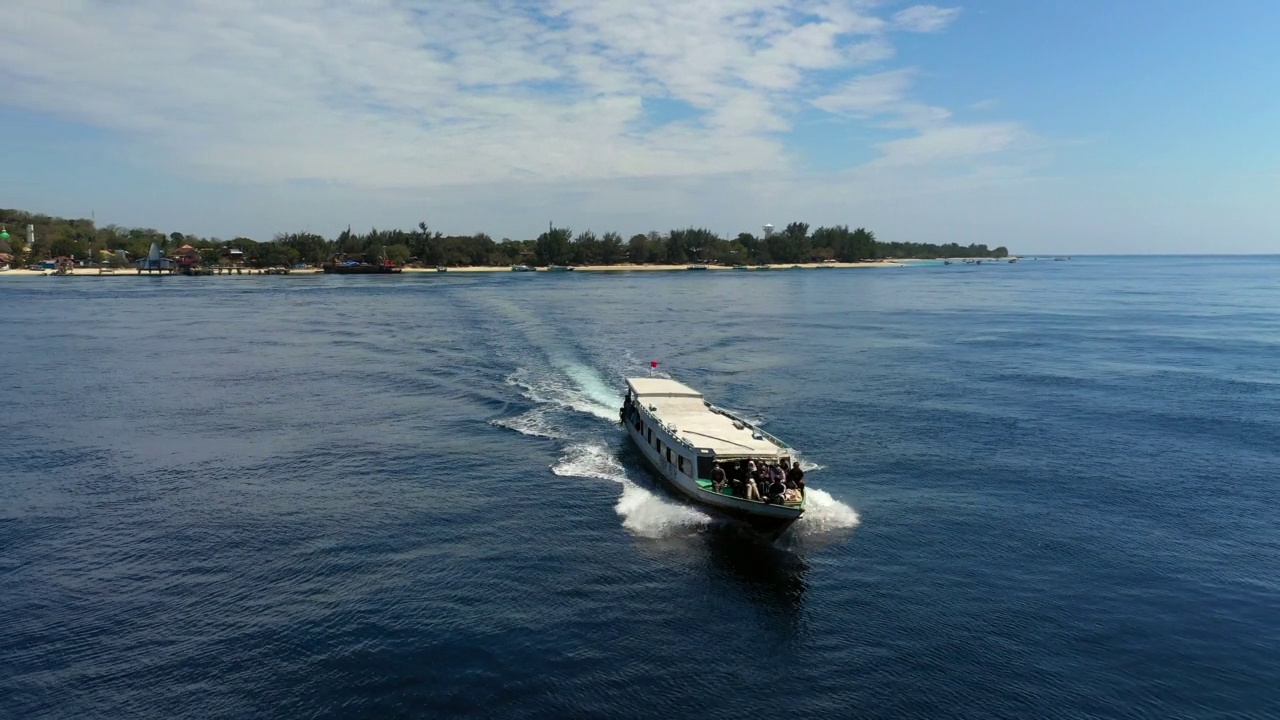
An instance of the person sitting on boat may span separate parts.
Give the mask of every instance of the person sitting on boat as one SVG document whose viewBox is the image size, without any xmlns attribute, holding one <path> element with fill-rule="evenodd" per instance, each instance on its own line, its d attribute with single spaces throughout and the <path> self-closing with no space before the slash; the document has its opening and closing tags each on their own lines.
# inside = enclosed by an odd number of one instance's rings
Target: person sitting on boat
<svg viewBox="0 0 1280 720">
<path fill-rule="evenodd" d="M 624 397 L 624 403 L 620 411 L 620 418 L 623 423 L 625 423 L 632 407 L 632 398 L 630 392 Z"/>
<path fill-rule="evenodd" d="M 715 460 L 711 473 L 712 486 L 715 493 L 720 493 L 726 485 L 726 477 L 725 472 L 720 466 L 719 462 Z"/>
<path fill-rule="evenodd" d="M 744 497 L 749 500 L 754 500 L 758 501 L 762 500 L 761 494 L 759 490 L 759 485 L 760 479 L 757 472 L 753 472 L 748 475 L 744 482 L 745 486 L 745 493 Z"/>
<path fill-rule="evenodd" d="M 787 477 L 786 484 L 788 488 L 796 490 L 803 494 L 805 488 L 804 473 L 798 461 L 791 465 L 791 467 L 787 472 Z"/>
<path fill-rule="evenodd" d="M 778 475 L 774 475 L 768 487 L 767 498 L 766 502 L 773 504 L 782 504 L 784 501 L 784 495 L 786 491 L 786 487 Z"/>
</svg>

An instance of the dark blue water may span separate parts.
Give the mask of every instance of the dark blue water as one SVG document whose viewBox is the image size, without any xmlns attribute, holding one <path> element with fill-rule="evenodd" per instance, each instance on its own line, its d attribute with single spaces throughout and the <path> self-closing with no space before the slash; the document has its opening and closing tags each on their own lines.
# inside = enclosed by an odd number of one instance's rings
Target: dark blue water
<svg viewBox="0 0 1280 720">
<path fill-rule="evenodd" d="M 1150 258 L 839 271 L 365 277 L 0 279 L 0 716 L 17 718 L 328 717 L 697 718 L 920 717 L 1280 717 L 1280 260 Z M 612 425 L 621 379 L 654 360 L 719 403 L 762 419 L 811 463 L 811 512 L 774 546 L 762 545 L 662 492 Z"/>
</svg>

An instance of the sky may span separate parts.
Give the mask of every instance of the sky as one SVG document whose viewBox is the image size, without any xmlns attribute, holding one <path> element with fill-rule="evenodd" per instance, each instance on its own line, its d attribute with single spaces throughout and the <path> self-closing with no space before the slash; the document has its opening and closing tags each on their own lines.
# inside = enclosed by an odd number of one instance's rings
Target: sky
<svg viewBox="0 0 1280 720">
<path fill-rule="evenodd" d="M 6 0 L 0 7 L 0 207 L 225 238 L 308 230 L 332 237 L 345 228 L 412 228 L 420 221 L 447 234 L 487 233 L 496 238 L 533 239 L 548 225 L 622 234 L 702 226 L 728 236 L 794 221 L 871 228 L 880 240 L 1001 245 L 1016 253 L 1280 253 L 1280 3 L 1273 0 L 983 0 L 954 5 L 858 0 Z"/>
</svg>

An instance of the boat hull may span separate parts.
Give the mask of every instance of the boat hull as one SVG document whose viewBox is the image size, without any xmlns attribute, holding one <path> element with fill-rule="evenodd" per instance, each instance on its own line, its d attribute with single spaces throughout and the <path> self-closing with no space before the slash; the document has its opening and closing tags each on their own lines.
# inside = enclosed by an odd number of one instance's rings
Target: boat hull
<svg viewBox="0 0 1280 720">
<path fill-rule="evenodd" d="M 792 506 L 766 504 L 737 497 L 723 495 L 703 490 L 694 479 L 682 473 L 671 463 L 664 460 L 657 455 L 657 451 L 640 437 L 631 423 L 623 423 L 630 440 L 664 484 L 685 498 L 724 517 L 730 518 L 745 524 L 761 535 L 771 540 L 776 539 L 803 515 L 803 509 Z"/>
</svg>

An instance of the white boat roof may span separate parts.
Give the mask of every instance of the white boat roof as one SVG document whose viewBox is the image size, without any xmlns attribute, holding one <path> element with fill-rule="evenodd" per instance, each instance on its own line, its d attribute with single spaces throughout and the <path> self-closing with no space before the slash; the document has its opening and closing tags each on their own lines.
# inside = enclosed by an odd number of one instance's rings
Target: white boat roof
<svg viewBox="0 0 1280 720">
<path fill-rule="evenodd" d="M 642 406 L 678 438 L 697 448 L 711 450 L 718 456 L 780 457 L 787 454 L 787 449 L 757 429 L 711 409 L 704 401 L 702 394 L 677 381 L 663 378 L 628 378 L 627 382 Z"/>
</svg>

